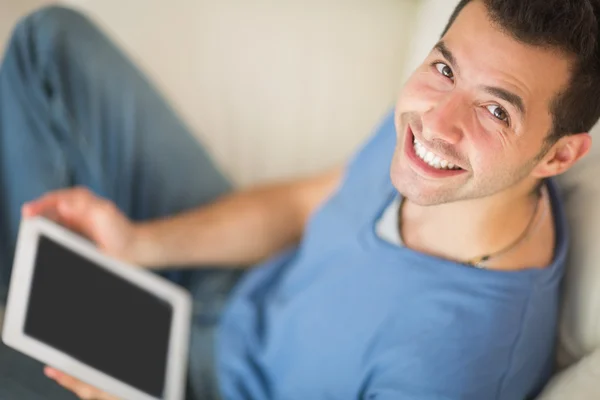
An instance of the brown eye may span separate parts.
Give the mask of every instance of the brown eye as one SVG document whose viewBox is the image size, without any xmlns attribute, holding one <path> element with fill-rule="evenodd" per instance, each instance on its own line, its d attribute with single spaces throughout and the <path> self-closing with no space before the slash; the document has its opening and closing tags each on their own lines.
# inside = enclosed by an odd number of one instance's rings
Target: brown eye
<svg viewBox="0 0 600 400">
<path fill-rule="evenodd" d="M 499 120 L 503 122 L 508 122 L 509 117 L 508 116 L 507 112 L 501 107 L 496 105 L 491 105 L 487 106 L 487 108 L 494 117 Z"/>
<path fill-rule="evenodd" d="M 454 78 L 453 72 L 451 68 L 447 65 L 443 63 L 435 63 L 435 68 L 444 76 L 448 78 L 453 80 Z"/>
</svg>

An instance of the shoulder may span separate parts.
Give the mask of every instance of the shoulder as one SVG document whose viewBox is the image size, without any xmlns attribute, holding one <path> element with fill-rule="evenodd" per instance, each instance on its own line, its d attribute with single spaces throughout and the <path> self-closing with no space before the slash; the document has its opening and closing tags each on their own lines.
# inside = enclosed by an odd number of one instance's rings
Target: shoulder
<svg viewBox="0 0 600 400">
<path fill-rule="evenodd" d="M 363 164 L 367 162 L 373 163 L 377 161 L 389 164 L 392 158 L 395 147 L 396 139 L 395 116 L 394 111 L 389 111 L 380 122 L 372 133 L 362 145 L 351 160 L 350 167 L 357 164 Z"/>
</svg>

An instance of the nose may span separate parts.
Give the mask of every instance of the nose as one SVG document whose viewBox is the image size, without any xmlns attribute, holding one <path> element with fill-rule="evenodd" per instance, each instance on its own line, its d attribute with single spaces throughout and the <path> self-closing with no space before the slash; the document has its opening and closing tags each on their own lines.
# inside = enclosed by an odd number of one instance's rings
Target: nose
<svg viewBox="0 0 600 400">
<path fill-rule="evenodd" d="M 426 140 L 431 141 L 439 140 L 451 144 L 457 144 L 461 139 L 463 135 L 463 128 L 468 117 L 466 111 L 468 107 L 465 100 L 461 96 L 454 93 L 449 93 L 431 106 L 422 116 L 422 134 Z"/>
</svg>

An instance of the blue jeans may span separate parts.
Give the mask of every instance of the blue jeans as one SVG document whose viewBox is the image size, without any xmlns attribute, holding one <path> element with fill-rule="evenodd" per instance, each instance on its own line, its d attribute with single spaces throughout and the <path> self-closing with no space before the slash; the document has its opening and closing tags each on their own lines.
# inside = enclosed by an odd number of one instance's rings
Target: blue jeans
<svg viewBox="0 0 600 400">
<path fill-rule="evenodd" d="M 145 220 L 177 213 L 211 201 L 231 190 L 232 186 L 215 165 L 206 151 L 153 87 L 121 52 L 87 19 L 74 11 L 57 7 L 47 7 L 21 20 L 15 29 L 7 49 L 0 72 L 0 300 L 5 301 L 22 205 L 50 191 L 80 184 L 111 200 L 133 220 Z M 174 271 L 163 275 L 188 288 L 195 298 L 193 327 L 190 348 L 188 398 L 211 399 L 219 397 L 213 366 L 213 335 L 220 313 L 229 293 L 241 274 L 241 269 L 203 269 L 192 272 Z M 0 344 L 0 399 L 71 399 L 75 398 L 43 376 L 40 364 Z"/>
</svg>

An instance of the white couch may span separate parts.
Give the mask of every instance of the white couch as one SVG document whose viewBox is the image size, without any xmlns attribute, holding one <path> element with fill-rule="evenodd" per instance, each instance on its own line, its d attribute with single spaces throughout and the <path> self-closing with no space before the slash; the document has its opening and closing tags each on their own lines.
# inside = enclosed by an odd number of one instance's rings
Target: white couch
<svg viewBox="0 0 600 400">
<path fill-rule="evenodd" d="M 241 185 L 315 171 L 340 162 L 349 156 L 366 137 L 379 119 L 391 106 L 404 80 L 434 44 L 457 0 L 287 0 L 232 0 L 227 2 L 212 0 L 173 0 L 169 2 L 144 0 L 67 0 L 95 18 L 137 61 L 167 95 L 199 136 L 211 149 L 225 170 Z M 600 312 L 600 248 L 597 244 L 600 233 L 600 179 L 600 137 L 597 137 L 591 155 L 560 181 L 567 194 L 567 206 L 572 228 L 573 248 L 566 278 L 564 302 L 560 324 L 559 362 L 564 371 L 557 375 L 539 400 L 600 400 L 600 349 Z M 23 10 L 44 1 L 1 0 Z"/>
</svg>

